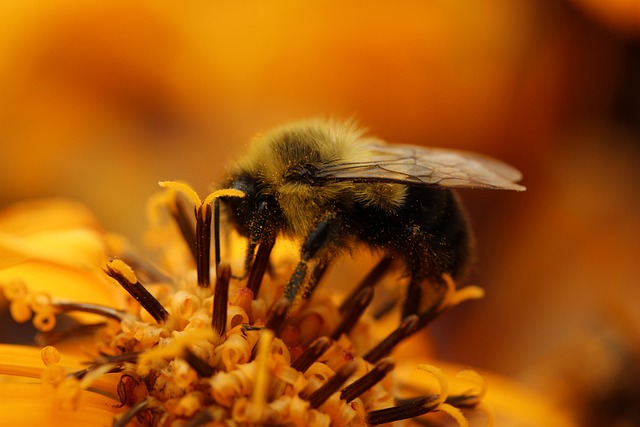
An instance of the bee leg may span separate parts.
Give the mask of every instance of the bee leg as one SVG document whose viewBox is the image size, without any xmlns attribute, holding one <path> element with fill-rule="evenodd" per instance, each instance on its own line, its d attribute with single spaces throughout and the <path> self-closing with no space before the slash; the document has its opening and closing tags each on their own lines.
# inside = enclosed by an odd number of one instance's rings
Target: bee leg
<svg viewBox="0 0 640 427">
<path fill-rule="evenodd" d="M 246 287 L 252 291 L 254 296 L 257 296 L 263 278 L 268 266 L 270 254 L 275 244 L 275 234 L 270 233 L 260 242 L 258 249 L 250 269 L 249 272 L 249 277 Z"/>
<path fill-rule="evenodd" d="M 241 277 L 231 276 L 238 279 L 243 279 L 252 274 L 254 267 L 258 269 L 254 276 L 252 287 L 258 289 L 271 251 L 275 242 L 275 237 L 274 228 L 268 223 L 269 219 L 269 207 L 267 202 L 263 201 L 259 206 L 249 226 L 249 238 L 245 257 L 244 270 Z M 261 257 L 260 265 L 255 266 L 256 260 L 254 258 L 254 254 L 256 258 L 260 255 Z M 258 247 L 259 254 L 256 256 L 256 247 Z M 254 283 L 257 279 L 258 283 Z M 262 247 L 262 253 L 260 252 Z"/>
<path fill-rule="evenodd" d="M 336 218 L 334 214 L 328 214 L 306 238 L 302 246 L 301 255 L 301 259 L 290 279 L 285 290 L 284 296 L 291 301 L 295 298 L 306 276 L 307 270 L 307 263 L 314 258 L 319 251 L 325 244 L 329 238 L 330 232 L 334 225 Z M 325 267 L 319 267 L 317 274 L 321 272 Z M 320 262 L 319 266 L 325 263 Z"/>
<path fill-rule="evenodd" d="M 427 281 L 425 277 L 427 269 L 424 258 L 426 253 L 428 253 L 428 246 L 424 239 L 424 235 L 420 227 L 416 224 L 410 224 L 407 229 L 408 233 L 408 246 L 410 249 L 409 257 L 405 258 L 409 275 L 409 282 L 406 296 L 402 310 L 402 317 L 403 319 L 410 315 L 417 314 L 420 310 L 422 301 L 424 296 L 423 287 Z"/>
<path fill-rule="evenodd" d="M 275 305 L 266 323 L 267 328 L 273 330 L 277 337 L 280 334 L 291 305 L 304 281 L 307 274 L 308 262 L 314 258 L 318 252 L 326 243 L 330 234 L 331 229 L 335 220 L 335 214 L 328 214 L 307 237 L 302 245 L 301 258 L 296 268 L 292 274 L 288 282 L 283 295 Z M 323 267 L 318 267 L 319 269 L 314 273 L 319 275 Z M 327 265 L 323 261 L 317 265 Z"/>
</svg>

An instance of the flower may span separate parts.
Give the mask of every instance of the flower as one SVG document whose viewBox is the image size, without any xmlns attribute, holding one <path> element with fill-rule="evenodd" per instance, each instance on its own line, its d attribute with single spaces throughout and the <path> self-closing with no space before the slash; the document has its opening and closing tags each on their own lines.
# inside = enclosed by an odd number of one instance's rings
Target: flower
<svg viewBox="0 0 640 427">
<path fill-rule="evenodd" d="M 372 297 L 387 301 L 399 287 L 384 283 L 385 257 L 350 293 L 340 294 L 322 285 L 290 300 L 283 296 L 283 286 L 297 264 L 295 253 L 286 243 L 275 247 L 270 272 L 265 275 L 266 263 L 252 269 L 250 277 L 260 268 L 258 280 L 233 276 L 244 269 L 243 239 L 225 228 L 214 227 L 214 245 L 210 243 L 212 220 L 217 218 L 217 199 L 244 196 L 236 190 L 216 191 L 203 200 L 185 183 L 162 182 L 166 190 L 151 199 L 149 245 L 159 250 L 158 266 L 144 258 L 122 238 L 103 232 L 89 213 L 78 204 L 59 200 L 35 202 L 9 209 L 0 216 L 0 283 L 6 307 L 15 323 L 33 323 L 41 349 L 13 344 L 0 344 L 0 406 L 12 407 L 7 413 L 10 424 L 47 423 L 54 415 L 56 423 L 113 425 L 266 425 L 325 426 L 403 425 L 422 415 L 445 423 L 436 413 L 448 414 L 458 425 L 469 425 L 465 414 L 491 425 L 494 417 L 485 402 L 486 379 L 468 368 L 455 376 L 427 363 L 423 334 L 415 334 L 433 319 L 464 300 L 482 297 L 481 289 L 471 286 L 458 290 L 448 276 L 446 293 L 422 312 L 401 320 Z M 563 426 L 562 418 L 533 399 L 523 399 L 545 424 Z M 210 265 L 212 246 L 214 265 Z"/>
</svg>

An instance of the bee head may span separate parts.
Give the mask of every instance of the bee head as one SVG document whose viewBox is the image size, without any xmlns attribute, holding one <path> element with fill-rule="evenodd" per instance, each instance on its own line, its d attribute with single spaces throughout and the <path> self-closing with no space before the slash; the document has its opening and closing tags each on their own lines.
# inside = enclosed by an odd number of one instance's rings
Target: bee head
<svg viewBox="0 0 640 427">
<path fill-rule="evenodd" d="M 253 177 L 246 175 L 241 175 L 231 179 L 227 184 L 227 188 L 230 188 L 242 191 L 246 197 L 232 197 L 225 200 L 229 216 L 239 233 L 246 236 L 250 236 L 254 239 L 259 240 L 268 227 L 277 227 L 280 222 L 281 212 L 280 208 L 274 197 L 266 193 L 260 191 L 258 181 Z"/>
</svg>

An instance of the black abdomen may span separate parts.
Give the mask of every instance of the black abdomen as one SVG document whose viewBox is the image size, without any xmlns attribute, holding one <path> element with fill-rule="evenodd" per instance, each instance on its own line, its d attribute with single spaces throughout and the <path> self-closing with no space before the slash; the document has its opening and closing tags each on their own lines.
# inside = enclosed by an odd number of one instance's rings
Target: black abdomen
<svg viewBox="0 0 640 427">
<path fill-rule="evenodd" d="M 365 244 L 380 248 L 405 262 L 408 274 L 417 279 L 437 279 L 444 273 L 449 273 L 456 279 L 464 274 L 470 252 L 470 233 L 465 215 L 455 193 L 450 190 L 419 187 L 409 187 L 404 206 L 395 214 L 383 213 L 379 210 L 369 207 L 359 206 L 351 219 L 354 221 L 350 226 L 354 235 Z"/>
</svg>

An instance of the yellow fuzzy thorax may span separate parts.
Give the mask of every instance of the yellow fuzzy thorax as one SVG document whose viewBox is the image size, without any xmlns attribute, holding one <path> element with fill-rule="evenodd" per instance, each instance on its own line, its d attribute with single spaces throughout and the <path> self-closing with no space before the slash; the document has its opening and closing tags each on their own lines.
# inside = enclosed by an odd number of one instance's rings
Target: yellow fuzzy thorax
<svg viewBox="0 0 640 427">
<path fill-rule="evenodd" d="M 367 207 L 374 207 L 391 214 L 401 207 L 406 196 L 407 187 L 399 184 L 378 183 L 356 184 L 345 181 L 325 182 L 315 185 L 290 180 L 291 172 L 307 166 L 318 169 L 339 164 L 360 162 L 368 157 L 368 151 L 364 145 L 372 139 L 363 138 L 363 131 L 352 122 L 339 122 L 319 120 L 308 120 L 279 127 L 267 133 L 259 135 L 252 142 L 246 154 L 237 162 L 232 174 L 238 176 L 245 174 L 259 181 L 260 191 L 274 197 L 282 210 L 286 224 L 285 231 L 297 236 L 306 235 L 313 229 L 326 213 L 335 209 L 334 204 L 338 201 L 344 205 L 359 203 Z"/>
</svg>

